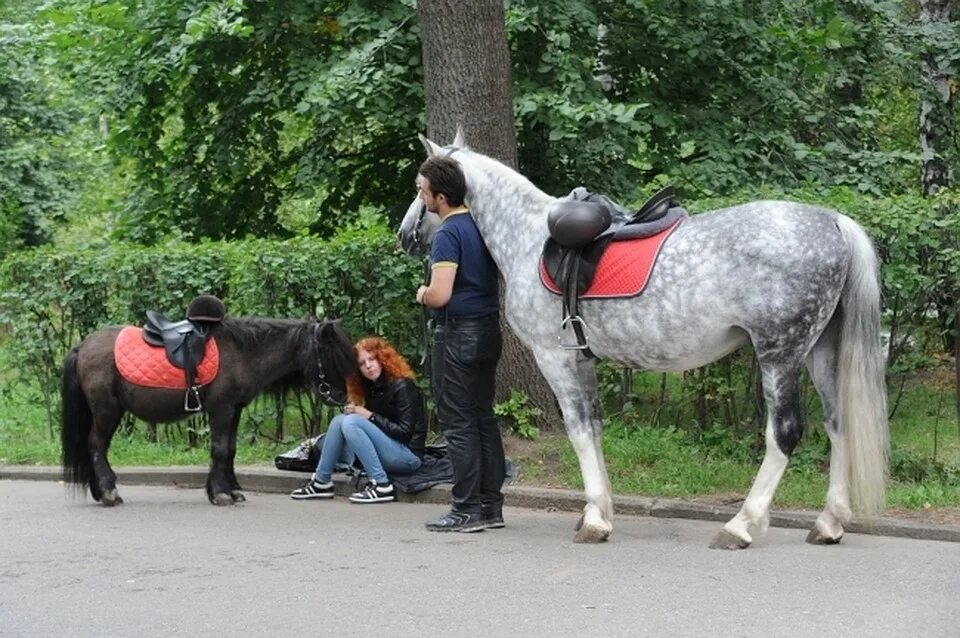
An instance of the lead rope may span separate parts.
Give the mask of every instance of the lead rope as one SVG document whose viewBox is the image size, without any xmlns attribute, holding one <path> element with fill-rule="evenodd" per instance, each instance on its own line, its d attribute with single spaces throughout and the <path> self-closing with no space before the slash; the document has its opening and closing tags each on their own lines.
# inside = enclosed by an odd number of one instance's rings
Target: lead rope
<svg viewBox="0 0 960 638">
<path fill-rule="evenodd" d="M 420 321 L 421 353 L 420 366 L 424 376 L 429 383 L 431 372 L 429 310 L 426 305 L 421 303 L 420 314 Z M 423 277 L 424 285 L 429 285 L 430 277 L 431 273 L 429 261 L 429 256 L 424 261 L 424 273 Z"/>
</svg>

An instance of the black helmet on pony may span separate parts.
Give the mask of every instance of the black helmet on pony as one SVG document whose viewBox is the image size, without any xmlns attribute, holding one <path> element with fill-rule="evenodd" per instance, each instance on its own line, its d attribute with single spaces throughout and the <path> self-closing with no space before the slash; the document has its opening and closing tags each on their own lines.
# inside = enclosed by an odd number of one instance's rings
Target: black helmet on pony
<svg viewBox="0 0 960 638">
<path fill-rule="evenodd" d="M 215 296 L 211 295 L 201 295 L 196 297 L 191 301 L 187 310 L 187 318 L 192 321 L 196 321 L 219 322 L 224 319 L 226 312 L 225 306 L 221 300 Z"/>
</svg>

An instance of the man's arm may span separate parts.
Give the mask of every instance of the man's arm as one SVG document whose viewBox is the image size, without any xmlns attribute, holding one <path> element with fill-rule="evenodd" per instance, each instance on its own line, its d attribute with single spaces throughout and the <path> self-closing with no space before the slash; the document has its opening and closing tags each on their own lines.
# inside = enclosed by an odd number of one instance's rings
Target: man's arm
<svg viewBox="0 0 960 638">
<path fill-rule="evenodd" d="M 435 265 L 431 274 L 431 281 L 429 286 L 420 286 L 416 296 L 417 302 L 432 308 L 441 308 L 446 306 L 452 296 L 453 288 L 457 270 L 457 264 L 450 262 L 443 262 Z"/>
</svg>

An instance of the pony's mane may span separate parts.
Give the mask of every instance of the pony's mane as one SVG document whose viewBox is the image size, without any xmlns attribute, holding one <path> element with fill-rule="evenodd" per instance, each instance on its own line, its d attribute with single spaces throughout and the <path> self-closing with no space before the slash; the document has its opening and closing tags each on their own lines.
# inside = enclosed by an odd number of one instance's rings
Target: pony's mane
<svg viewBox="0 0 960 638">
<path fill-rule="evenodd" d="M 215 327 L 213 333 L 216 338 L 231 341 L 241 350 L 255 350 L 272 344 L 275 349 L 288 353 L 290 358 L 297 362 L 297 369 L 263 387 L 261 391 L 285 392 L 290 389 L 308 387 L 308 383 L 315 379 L 317 364 L 322 365 L 330 382 L 339 387 L 345 386 L 346 379 L 357 367 L 351 340 L 339 321 L 333 320 L 320 321 L 264 318 L 230 318 L 222 321 Z M 315 340 L 319 335 L 323 345 L 317 349 Z"/>
<path fill-rule="evenodd" d="M 216 327 L 214 333 L 217 338 L 225 338 L 237 343 L 242 349 L 255 348 L 265 343 L 283 339 L 286 346 L 294 348 L 302 342 L 304 331 L 313 329 L 313 322 L 288 319 L 256 318 L 241 317 L 224 319 Z"/>
</svg>

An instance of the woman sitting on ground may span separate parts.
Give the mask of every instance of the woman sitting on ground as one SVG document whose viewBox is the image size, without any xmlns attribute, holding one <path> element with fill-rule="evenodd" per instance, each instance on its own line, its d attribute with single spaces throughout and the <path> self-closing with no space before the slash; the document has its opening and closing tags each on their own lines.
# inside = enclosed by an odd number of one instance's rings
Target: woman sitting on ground
<svg viewBox="0 0 960 638">
<path fill-rule="evenodd" d="M 348 379 L 348 393 L 351 400 L 331 422 L 324 438 L 320 459 L 314 475 L 307 484 L 291 493 L 293 499 L 328 499 L 334 496 L 332 473 L 337 463 L 351 464 L 355 456 L 360 461 L 370 480 L 365 489 L 350 496 L 349 501 L 356 503 L 378 503 L 394 501 L 394 488 L 387 473 L 401 474 L 415 472 L 421 465 L 427 430 L 422 393 L 413 380 L 415 376 L 407 361 L 384 338 L 368 337 L 358 341 L 354 348 L 358 363 L 358 373 Z"/>
</svg>

